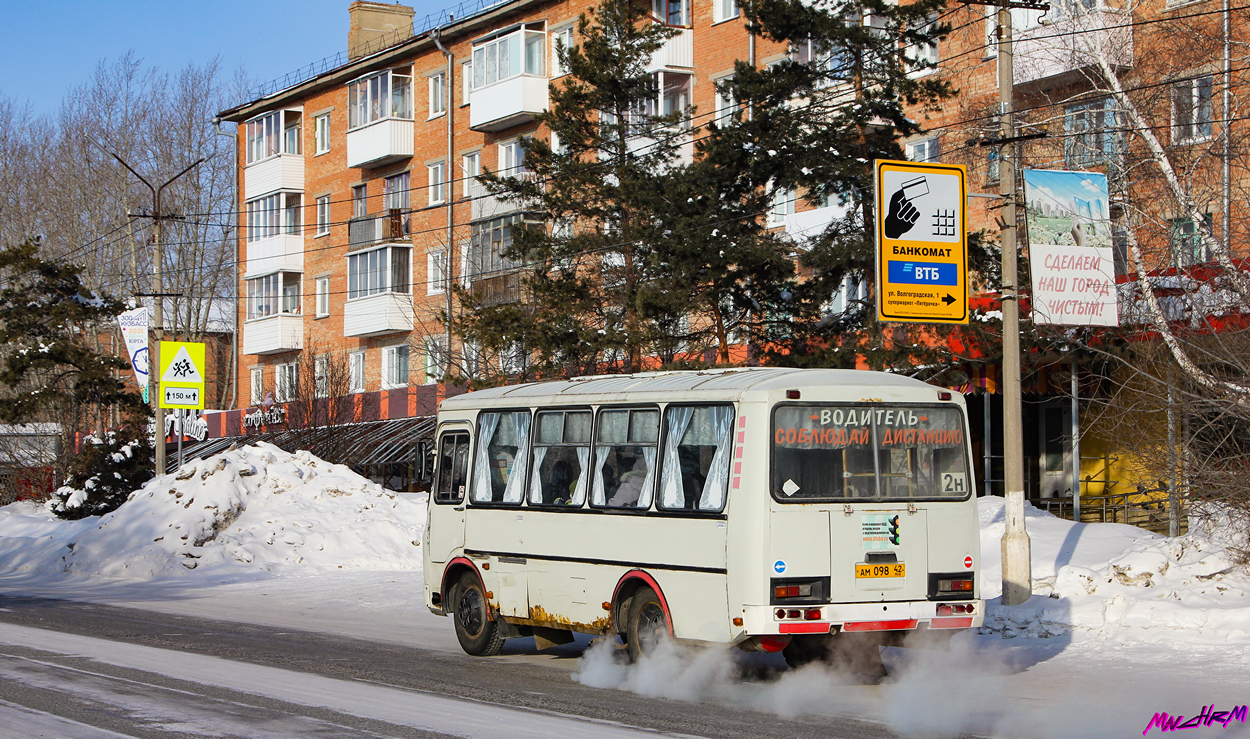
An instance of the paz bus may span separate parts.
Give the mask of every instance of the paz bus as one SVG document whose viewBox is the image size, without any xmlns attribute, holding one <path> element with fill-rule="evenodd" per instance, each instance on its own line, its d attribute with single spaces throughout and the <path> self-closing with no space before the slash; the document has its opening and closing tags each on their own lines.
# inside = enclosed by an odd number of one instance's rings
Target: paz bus
<svg viewBox="0 0 1250 739">
<path fill-rule="evenodd" d="M 916 631 L 941 636 L 982 624 L 984 605 L 978 590 L 979 537 L 965 406 L 961 395 L 902 376 L 868 371 L 772 368 L 740 368 L 588 377 L 494 388 L 447 398 L 439 408 L 436 430 L 436 467 L 424 539 L 425 603 L 433 613 L 451 616 L 460 645 L 469 655 L 495 655 L 506 639 L 533 636 L 539 649 L 571 641 L 573 632 L 619 636 L 635 659 L 666 637 L 685 643 L 734 645 L 747 650 L 782 652 L 792 666 L 825 657 L 842 639 L 888 644 Z"/>
</svg>

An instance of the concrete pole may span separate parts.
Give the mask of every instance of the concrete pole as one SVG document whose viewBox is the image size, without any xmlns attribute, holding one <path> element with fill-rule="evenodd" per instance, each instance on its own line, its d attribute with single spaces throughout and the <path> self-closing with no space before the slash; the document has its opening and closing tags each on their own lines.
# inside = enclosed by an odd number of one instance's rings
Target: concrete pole
<svg viewBox="0 0 1250 739">
<path fill-rule="evenodd" d="M 1003 387 L 1004 419 L 1003 450 L 1005 470 L 1004 489 L 1006 500 L 1005 532 L 1001 542 L 1002 568 L 1002 604 L 1019 605 L 1031 597 L 1031 549 L 1024 519 L 1023 443 L 1021 411 L 1020 354 L 1017 269 L 1016 196 L 1016 163 L 1014 155 L 1012 20 L 1008 0 L 1003 0 L 998 12 L 998 68 L 1000 103 L 1000 138 L 1007 141 L 999 149 L 1002 237 Z"/>
<path fill-rule="evenodd" d="M 1071 363 L 1071 443 L 1073 485 L 1072 490 L 1074 515 L 1073 519 L 1076 523 L 1081 521 L 1081 463 L 1080 440 L 1078 363 L 1074 357 Z"/>
</svg>

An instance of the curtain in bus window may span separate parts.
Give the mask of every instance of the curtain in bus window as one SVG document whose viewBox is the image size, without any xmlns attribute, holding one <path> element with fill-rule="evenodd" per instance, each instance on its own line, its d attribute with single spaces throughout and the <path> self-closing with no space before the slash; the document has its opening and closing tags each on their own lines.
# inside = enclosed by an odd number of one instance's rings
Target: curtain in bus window
<svg viewBox="0 0 1250 739">
<path fill-rule="evenodd" d="M 661 490 L 660 507 L 665 508 L 680 508 L 684 506 L 685 498 L 683 479 L 685 475 L 679 451 L 682 447 L 687 428 L 696 409 L 692 407 L 670 407 L 665 411 L 668 425 L 664 448 L 663 467 L 661 479 Z"/>
<path fill-rule="evenodd" d="M 607 461 L 608 455 L 612 448 L 608 446 L 595 446 L 595 463 L 593 472 L 592 495 L 591 504 L 597 506 L 602 506 L 606 504 L 606 492 L 603 471 Z"/>
<path fill-rule="evenodd" d="M 622 409 L 601 411 L 596 448 L 596 464 L 592 503 L 621 508 L 649 508 L 654 494 L 654 477 L 659 429 L 659 411 L 651 409 Z"/>
<path fill-rule="evenodd" d="M 548 450 L 548 447 L 536 446 L 534 449 L 534 469 L 530 479 L 529 502 L 532 504 L 541 504 L 544 502 L 543 497 L 543 476 L 540 472 Z"/>
<path fill-rule="evenodd" d="M 710 425 L 714 429 L 716 445 L 705 480 L 698 506 L 699 510 L 718 511 L 723 508 L 725 492 L 727 488 L 729 466 L 732 443 L 732 424 L 734 413 L 732 406 L 720 406 L 707 409 Z"/>
<path fill-rule="evenodd" d="M 492 502 L 492 479 L 490 461 L 491 461 L 489 443 L 493 438 L 499 421 L 499 413 L 482 413 L 479 419 L 477 454 L 474 465 L 472 501 L 477 502 Z"/>
<path fill-rule="evenodd" d="M 523 487 L 527 462 L 527 454 L 528 446 L 527 442 L 530 420 L 529 413 L 515 412 L 508 415 L 512 415 L 513 438 L 515 442 L 514 461 L 506 481 L 506 486 L 503 496 L 503 503 L 521 503 L 523 496 Z"/>
<path fill-rule="evenodd" d="M 581 473 L 577 480 L 571 504 L 574 506 L 582 506 L 586 499 L 588 483 L 590 475 L 589 464 L 590 454 L 590 450 L 589 446 L 585 446 L 576 448 Z"/>
</svg>

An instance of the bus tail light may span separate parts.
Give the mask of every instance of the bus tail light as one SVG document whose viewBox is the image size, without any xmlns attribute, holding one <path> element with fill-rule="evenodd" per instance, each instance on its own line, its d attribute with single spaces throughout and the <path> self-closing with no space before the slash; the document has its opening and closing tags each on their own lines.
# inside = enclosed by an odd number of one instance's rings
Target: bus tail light
<svg viewBox="0 0 1250 739">
<path fill-rule="evenodd" d="M 795 389 L 785 391 L 787 399 L 796 400 L 801 398 L 801 394 L 799 390 Z"/>
<path fill-rule="evenodd" d="M 938 391 L 938 399 L 943 401 L 947 401 L 951 400 L 952 396 L 952 392 L 942 391 Z"/>
<path fill-rule="evenodd" d="M 773 578 L 770 583 L 771 605 L 790 607 L 829 604 L 830 578 L 822 578 Z"/>
<path fill-rule="evenodd" d="M 812 593 L 812 588 L 810 584 L 796 585 L 779 585 L 774 587 L 774 597 L 778 599 L 786 598 L 805 597 L 811 597 Z"/>
<path fill-rule="evenodd" d="M 972 592 L 973 588 L 973 580 L 969 578 L 967 579 L 943 579 L 938 581 L 938 589 L 939 593 L 961 592 Z"/>
<path fill-rule="evenodd" d="M 956 614 L 971 614 L 975 613 L 975 604 L 970 603 L 968 604 L 941 604 L 937 606 L 936 616 L 948 616 Z"/>
<path fill-rule="evenodd" d="M 806 609 L 804 612 L 804 620 L 819 620 L 822 614 L 821 609 Z"/>
</svg>

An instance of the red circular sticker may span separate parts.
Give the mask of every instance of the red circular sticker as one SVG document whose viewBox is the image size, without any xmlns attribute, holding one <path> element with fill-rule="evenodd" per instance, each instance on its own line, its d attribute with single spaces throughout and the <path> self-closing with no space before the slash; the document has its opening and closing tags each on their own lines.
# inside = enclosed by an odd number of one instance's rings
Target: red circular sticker
<svg viewBox="0 0 1250 739">
<path fill-rule="evenodd" d="M 973 567 L 973 559 L 970 555 L 965 557 L 964 561 L 963 561 L 965 568 L 970 569 Z"/>
</svg>

